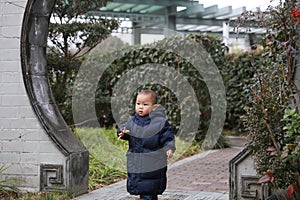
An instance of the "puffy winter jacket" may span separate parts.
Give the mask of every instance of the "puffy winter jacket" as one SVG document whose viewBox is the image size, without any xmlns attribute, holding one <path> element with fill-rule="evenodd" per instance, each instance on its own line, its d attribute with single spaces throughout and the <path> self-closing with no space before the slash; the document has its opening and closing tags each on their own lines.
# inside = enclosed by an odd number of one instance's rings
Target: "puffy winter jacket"
<svg viewBox="0 0 300 200">
<path fill-rule="evenodd" d="M 166 175 L 167 169 L 167 158 L 166 151 L 171 149 L 174 153 L 175 149 L 174 131 L 171 126 L 165 118 L 165 113 L 163 109 L 157 109 L 157 110 L 150 112 L 149 115 L 143 117 L 136 114 L 130 118 L 126 123 L 119 126 L 118 133 L 125 127 L 130 131 L 121 138 L 129 141 L 129 148 L 126 155 L 127 157 L 127 169 L 128 173 L 127 184 L 127 191 L 131 194 L 135 195 L 146 194 L 158 195 L 163 193 L 166 188 L 167 179 Z"/>
</svg>

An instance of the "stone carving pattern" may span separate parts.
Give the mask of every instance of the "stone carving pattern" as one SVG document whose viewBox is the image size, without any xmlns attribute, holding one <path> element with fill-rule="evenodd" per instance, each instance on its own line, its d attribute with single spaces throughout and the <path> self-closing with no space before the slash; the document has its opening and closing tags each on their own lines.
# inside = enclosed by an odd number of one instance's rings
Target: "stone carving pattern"
<svg viewBox="0 0 300 200">
<path fill-rule="evenodd" d="M 62 165 L 58 165 L 44 164 L 46 165 L 41 165 L 40 170 L 41 168 L 41 180 L 40 185 L 41 183 L 41 190 L 55 190 L 66 189 L 63 179 L 63 167 Z"/>
<path fill-rule="evenodd" d="M 256 176 L 241 176 L 242 184 L 242 190 L 241 195 L 244 199 L 245 198 L 257 199 L 258 191 L 257 189 L 261 187 L 261 185 L 257 183 L 258 179 Z"/>
</svg>

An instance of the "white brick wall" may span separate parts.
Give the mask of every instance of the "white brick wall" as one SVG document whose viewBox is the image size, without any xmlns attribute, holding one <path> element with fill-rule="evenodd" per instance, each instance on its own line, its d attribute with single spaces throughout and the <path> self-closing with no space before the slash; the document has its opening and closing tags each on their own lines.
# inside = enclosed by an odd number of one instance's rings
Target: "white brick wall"
<svg viewBox="0 0 300 200">
<path fill-rule="evenodd" d="M 66 159 L 49 138 L 42 128 L 31 107 L 25 89 L 22 76 L 20 57 L 20 39 L 22 19 L 27 1 L 23 0 L 0 0 L 0 151 L 0 166 L 4 165 L 8 168 L 0 176 L 0 178 L 15 177 L 26 181 L 20 184 L 21 189 L 28 191 L 35 192 L 39 191 L 40 170 L 39 168 L 40 164 L 56 164 L 65 165 Z"/>
</svg>

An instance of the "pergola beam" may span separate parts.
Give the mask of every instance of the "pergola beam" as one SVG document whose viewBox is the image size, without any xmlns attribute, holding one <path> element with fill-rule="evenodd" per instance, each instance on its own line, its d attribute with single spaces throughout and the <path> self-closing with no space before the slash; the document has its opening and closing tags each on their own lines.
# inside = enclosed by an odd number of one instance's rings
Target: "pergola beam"
<svg viewBox="0 0 300 200">
<path fill-rule="evenodd" d="M 203 4 L 199 4 L 191 7 L 188 7 L 188 8 L 179 12 L 178 12 L 177 16 L 190 16 L 188 17 L 195 15 L 197 15 L 203 12 L 204 12 L 204 8 Z"/>
<path fill-rule="evenodd" d="M 213 14 L 207 15 L 201 16 L 206 19 L 209 18 L 216 18 L 218 17 L 232 14 L 232 6 L 226 6 L 228 7 L 224 7 L 219 9 L 218 10 L 217 12 Z"/>
<path fill-rule="evenodd" d="M 192 18 L 180 17 L 176 19 L 176 23 L 178 24 L 193 25 L 197 25 L 201 26 L 199 25 L 214 26 L 222 26 L 224 20 L 207 19 Z"/>
<path fill-rule="evenodd" d="M 179 6 L 190 7 L 195 5 L 199 3 L 198 1 L 194 0 L 193 1 L 187 0 L 142 0 L 111 0 L 111 2 L 116 3 L 124 3 L 137 4 L 154 5 L 166 6 L 175 5 Z"/>
<path fill-rule="evenodd" d="M 100 11 L 90 11 L 86 14 L 90 15 L 103 17 L 107 18 L 109 17 L 115 19 L 115 18 L 120 19 L 129 19 L 134 22 L 138 22 L 141 23 L 151 21 L 160 23 L 165 22 L 165 16 L 162 15 L 146 14 L 129 13 L 125 12 L 118 12 Z"/>
<path fill-rule="evenodd" d="M 205 16 L 212 15 L 217 13 L 219 9 L 218 10 L 218 5 L 211 5 L 213 6 L 206 7 L 204 10 L 204 12 L 200 13 L 200 16 L 203 16 L 201 17 Z"/>
<path fill-rule="evenodd" d="M 246 7 L 239 7 L 241 8 L 237 8 L 233 10 L 232 9 L 232 13 L 225 15 L 218 16 L 217 19 L 228 19 L 239 16 L 244 12 L 246 11 Z"/>
</svg>

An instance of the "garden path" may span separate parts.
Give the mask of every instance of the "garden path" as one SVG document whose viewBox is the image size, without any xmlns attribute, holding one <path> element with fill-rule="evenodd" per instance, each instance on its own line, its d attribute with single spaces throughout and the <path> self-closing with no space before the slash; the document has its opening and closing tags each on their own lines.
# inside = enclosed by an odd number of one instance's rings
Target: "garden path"
<svg viewBox="0 0 300 200">
<path fill-rule="evenodd" d="M 159 199 L 164 200 L 229 200 L 229 161 L 243 149 L 245 145 L 245 140 L 241 137 L 229 137 L 233 147 L 221 149 L 205 151 L 205 152 L 195 155 L 179 161 L 169 166 L 168 175 L 168 185 L 166 190 L 163 195 L 159 196 Z M 136 196 L 129 195 L 126 191 L 126 182 L 124 181 L 119 182 L 77 197 L 73 200 L 134 200 Z"/>
</svg>

